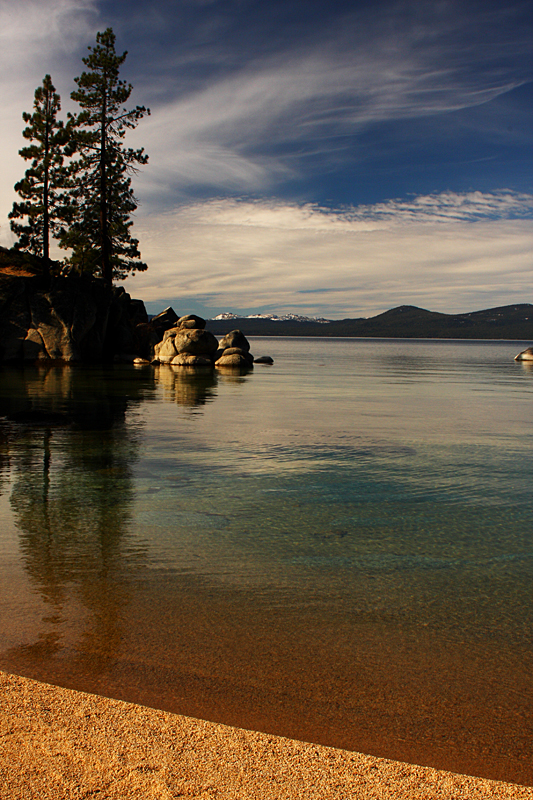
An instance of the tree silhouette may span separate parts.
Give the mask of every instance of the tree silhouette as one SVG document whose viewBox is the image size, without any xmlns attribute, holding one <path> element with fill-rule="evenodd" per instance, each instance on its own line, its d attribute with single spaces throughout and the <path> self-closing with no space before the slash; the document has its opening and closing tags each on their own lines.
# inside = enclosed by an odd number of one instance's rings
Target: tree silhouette
<svg viewBox="0 0 533 800">
<path fill-rule="evenodd" d="M 32 114 L 23 113 L 23 119 L 28 125 L 22 135 L 32 143 L 18 152 L 26 160 L 32 160 L 31 166 L 26 172 L 24 178 L 14 186 L 21 198 L 21 202 L 15 202 L 9 215 L 11 230 L 20 237 L 14 248 L 27 251 L 42 258 L 46 271 L 50 270 L 50 236 L 57 238 L 63 233 L 65 223 L 70 219 L 72 209 L 68 198 L 69 178 L 68 170 L 63 164 L 69 137 L 69 127 L 56 117 L 61 108 L 60 97 L 55 91 L 51 76 L 46 74 L 41 87 L 36 88 Z"/>
<path fill-rule="evenodd" d="M 62 236 L 61 247 L 73 249 L 68 262 L 81 271 L 99 272 L 108 286 L 114 278 L 123 278 L 130 272 L 146 270 L 146 265 L 139 260 L 138 240 L 132 237 L 130 231 L 132 223 L 130 216 L 137 206 L 131 185 L 131 174 L 149 159 L 142 149 L 125 148 L 123 142 L 127 129 L 135 128 L 141 118 L 150 113 L 144 106 L 138 106 L 128 111 L 124 107 L 134 87 L 119 79 L 119 71 L 127 56 L 127 51 L 118 56 L 115 51 L 115 34 L 110 28 L 97 34 L 95 46 L 89 48 L 90 54 L 82 61 L 89 69 L 74 80 L 79 88 L 70 94 L 83 110 L 77 115 L 69 115 L 69 123 L 72 128 L 73 146 L 79 156 L 72 166 L 75 186 L 72 193 L 77 215 L 70 227 Z"/>
</svg>

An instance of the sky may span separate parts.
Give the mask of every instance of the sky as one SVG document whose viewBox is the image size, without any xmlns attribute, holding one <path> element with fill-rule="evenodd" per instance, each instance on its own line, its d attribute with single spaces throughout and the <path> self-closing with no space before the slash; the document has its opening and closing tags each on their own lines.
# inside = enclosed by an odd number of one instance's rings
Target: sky
<svg viewBox="0 0 533 800">
<path fill-rule="evenodd" d="M 330 318 L 365 317 L 405 304 L 453 314 L 532 300 L 533 234 L 533 5 L 529 2 L 374 0 L 154 0 L 0 0 L 1 167 L 0 176 L 0 244 L 10 247 L 15 242 L 7 216 L 16 197 L 13 187 L 28 166 L 17 153 L 24 144 L 22 111 L 31 111 L 34 91 L 49 72 L 62 99 L 62 115 L 78 109 L 69 96 L 97 32 L 112 26 L 117 38 L 117 52 L 129 51 L 120 76 L 134 85 L 129 107 L 140 104 L 152 111 L 125 140 L 130 147 L 144 147 L 150 160 L 132 180 L 139 204 L 132 227 L 149 270 L 124 281 L 128 293 L 143 299 L 152 314 L 171 304 L 178 313 L 292 313 Z"/>
</svg>

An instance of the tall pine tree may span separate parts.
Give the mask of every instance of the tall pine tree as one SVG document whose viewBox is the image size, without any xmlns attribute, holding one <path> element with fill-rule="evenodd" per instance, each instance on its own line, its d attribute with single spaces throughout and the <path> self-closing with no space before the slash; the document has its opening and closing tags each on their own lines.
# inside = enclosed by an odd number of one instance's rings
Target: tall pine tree
<svg viewBox="0 0 533 800">
<path fill-rule="evenodd" d="M 138 206 L 131 186 L 131 174 L 149 159 L 142 148 L 136 150 L 125 148 L 123 142 L 127 129 L 134 128 L 142 117 L 150 113 L 145 107 L 137 106 L 128 112 L 124 107 L 134 87 L 119 79 L 119 71 L 127 56 L 127 51 L 120 56 L 115 53 L 115 34 L 110 28 L 97 34 L 95 47 L 89 47 L 90 53 L 83 61 L 88 70 L 75 79 L 78 88 L 70 95 L 83 109 L 77 116 L 68 115 L 73 131 L 73 141 L 78 157 L 73 166 L 75 188 L 72 194 L 77 217 L 61 239 L 61 247 L 73 249 L 69 262 L 77 268 L 101 274 L 106 284 L 111 285 L 113 278 L 123 278 L 130 272 L 146 270 L 146 265 L 139 260 L 138 240 L 132 237 L 130 231 L 132 224 L 130 216 Z"/>
<path fill-rule="evenodd" d="M 21 199 L 20 203 L 16 201 L 9 216 L 11 229 L 20 237 L 14 248 L 27 251 L 42 258 L 46 271 L 50 270 L 50 237 L 59 238 L 63 231 L 64 225 L 70 218 L 71 210 L 67 191 L 69 184 L 68 171 L 64 166 L 65 149 L 69 138 L 69 127 L 57 118 L 61 105 L 50 75 L 46 75 L 41 86 L 36 89 L 32 114 L 24 112 L 23 119 L 28 125 L 22 135 L 32 143 L 18 152 L 26 160 L 32 160 L 31 166 L 25 173 L 25 177 L 14 186 Z"/>
</svg>

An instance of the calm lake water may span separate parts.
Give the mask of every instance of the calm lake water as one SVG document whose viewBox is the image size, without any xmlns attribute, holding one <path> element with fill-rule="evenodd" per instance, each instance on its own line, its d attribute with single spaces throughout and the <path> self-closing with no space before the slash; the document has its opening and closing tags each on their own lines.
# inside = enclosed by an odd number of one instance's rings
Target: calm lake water
<svg viewBox="0 0 533 800">
<path fill-rule="evenodd" d="M 258 366 L 249 374 L 195 372 L 173 367 L 51 367 L 0 370 L 0 668 L 54 683 L 221 722 L 461 772 L 533 784 L 533 496 L 533 372 L 512 357 L 531 342 L 485 342 L 264 338 L 251 340 L 254 355 L 272 354 L 275 366 Z"/>
</svg>

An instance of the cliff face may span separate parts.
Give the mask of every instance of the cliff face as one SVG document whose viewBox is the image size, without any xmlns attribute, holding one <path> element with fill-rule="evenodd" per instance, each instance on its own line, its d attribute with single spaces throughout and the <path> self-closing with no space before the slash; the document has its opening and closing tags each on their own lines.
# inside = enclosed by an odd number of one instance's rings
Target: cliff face
<svg viewBox="0 0 533 800">
<path fill-rule="evenodd" d="M 101 281 L 86 275 L 71 275 L 67 277 L 50 277 L 39 275 L 25 275 L 0 272 L 0 362 L 61 360 L 67 362 L 92 362 L 110 360 L 123 354 L 136 354 L 139 348 L 135 330 L 137 325 L 148 322 L 143 302 L 134 300 L 121 288 L 108 288 Z"/>
</svg>

